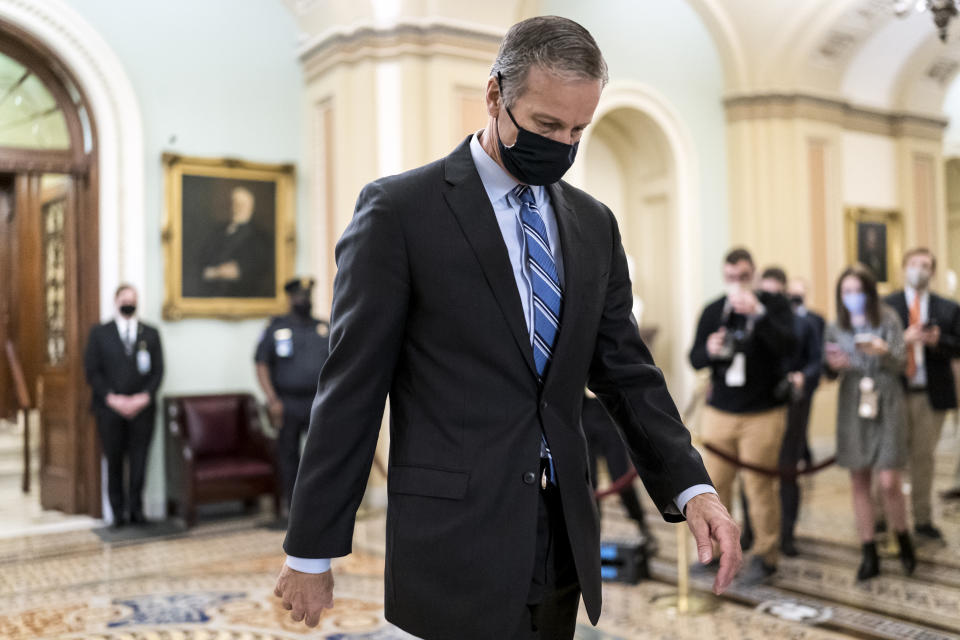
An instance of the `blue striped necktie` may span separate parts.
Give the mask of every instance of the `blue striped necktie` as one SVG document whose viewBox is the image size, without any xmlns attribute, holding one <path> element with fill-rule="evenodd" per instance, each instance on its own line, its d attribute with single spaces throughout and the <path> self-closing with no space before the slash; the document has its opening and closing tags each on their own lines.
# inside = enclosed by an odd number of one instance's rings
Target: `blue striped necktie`
<svg viewBox="0 0 960 640">
<path fill-rule="evenodd" d="M 538 377 L 542 382 L 548 369 L 559 332 L 562 306 L 562 290 L 544 222 L 531 189 L 525 185 L 518 185 L 514 192 L 520 203 L 520 216 L 525 238 L 525 257 L 533 293 L 534 334 L 533 339 L 533 354 Z M 555 465 L 545 438 L 541 433 L 541 456 L 547 459 L 548 480 L 556 485 Z"/>
</svg>

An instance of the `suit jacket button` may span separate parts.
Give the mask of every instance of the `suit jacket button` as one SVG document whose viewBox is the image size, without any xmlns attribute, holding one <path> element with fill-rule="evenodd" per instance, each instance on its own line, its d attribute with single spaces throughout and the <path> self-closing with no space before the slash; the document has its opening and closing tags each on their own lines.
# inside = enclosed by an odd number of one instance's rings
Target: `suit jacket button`
<svg viewBox="0 0 960 640">
<path fill-rule="evenodd" d="M 522 478 L 524 483 L 530 485 L 534 484 L 536 481 L 536 475 L 533 471 L 529 471 L 524 473 Z"/>
<path fill-rule="evenodd" d="M 546 410 L 548 407 L 548 403 L 545 401 L 544 400 L 541 404 L 541 409 Z"/>
</svg>

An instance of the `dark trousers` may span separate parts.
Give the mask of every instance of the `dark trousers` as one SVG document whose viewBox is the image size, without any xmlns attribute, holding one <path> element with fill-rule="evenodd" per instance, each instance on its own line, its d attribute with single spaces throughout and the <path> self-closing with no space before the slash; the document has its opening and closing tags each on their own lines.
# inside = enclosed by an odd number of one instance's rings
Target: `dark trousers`
<svg viewBox="0 0 960 640">
<path fill-rule="evenodd" d="M 128 501 L 130 514 L 143 515 L 143 500 L 142 496 L 145 478 L 147 457 L 155 426 L 155 410 L 153 404 L 129 421 L 105 406 L 94 411 L 102 449 L 107 461 L 108 475 L 108 494 L 115 522 L 126 520 Z M 129 468 L 129 493 L 124 490 L 124 462 L 126 458 Z"/>
<path fill-rule="evenodd" d="M 626 449 L 617 429 L 599 402 L 594 399 L 585 399 L 583 408 L 582 421 L 587 441 L 591 464 L 590 469 L 592 486 L 597 489 L 597 464 L 600 457 L 604 457 L 612 481 L 616 481 L 632 469 Z M 629 517 L 636 522 L 641 529 L 645 529 L 643 510 L 634 486 L 630 484 L 619 493 L 619 498 Z"/>
<path fill-rule="evenodd" d="M 799 463 L 807 453 L 807 436 L 812 400 L 812 394 L 805 394 L 802 398 L 790 403 L 787 415 L 787 425 L 779 457 L 779 468 L 785 473 L 795 472 Z M 797 476 L 783 475 L 780 480 L 781 518 L 781 541 L 793 541 L 800 501 L 800 491 Z M 747 536 L 752 537 L 752 528 L 748 513 L 747 499 L 741 490 L 741 497 L 744 514 L 743 530 Z"/>
<path fill-rule="evenodd" d="M 534 569 L 527 601 L 527 607 L 517 633 L 513 636 L 514 640 L 573 640 L 581 594 L 558 491 L 555 487 L 540 490 L 536 549 Z"/>
<path fill-rule="evenodd" d="M 286 506 L 290 506 L 299 465 L 300 457 L 300 444 L 301 436 L 308 428 L 313 399 L 312 393 L 309 397 L 280 395 L 284 408 L 282 425 L 277 435 L 276 444 L 276 454 L 282 488 Z"/>
<path fill-rule="evenodd" d="M 806 393 L 802 398 L 790 404 L 787 416 L 787 426 L 780 454 L 779 463 L 780 469 L 789 473 L 796 471 L 799 461 L 803 459 L 806 446 L 812 395 Z M 800 492 L 797 475 L 781 477 L 780 487 L 781 505 L 781 540 L 792 541 L 799 510 Z"/>
</svg>

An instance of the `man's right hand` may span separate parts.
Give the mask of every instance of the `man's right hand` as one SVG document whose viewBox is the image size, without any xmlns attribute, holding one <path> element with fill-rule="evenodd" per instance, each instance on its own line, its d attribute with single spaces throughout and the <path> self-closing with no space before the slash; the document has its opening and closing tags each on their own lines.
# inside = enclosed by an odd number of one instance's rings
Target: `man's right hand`
<svg viewBox="0 0 960 640">
<path fill-rule="evenodd" d="M 904 332 L 904 342 L 909 346 L 913 346 L 919 343 L 923 342 L 924 334 L 924 328 L 921 322 L 909 326 Z"/>
<path fill-rule="evenodd" d="M 333 607 L 333 597 L 334 579 L 331 570 L 317 574 L 305 573 L 294 570 L 284 564 L 278 577 L 274 592 L 275 596 L 281 598 L 283 607 L 291 612 L 291 619 L 297 622 L 304 621 L 307 626 L 312 628 L 317 626 L 324 609 Z"/>
<path fill-rule="evenodd" d="M 268 403 L 268 412 L 271 420 L 275 428 L 278 429 L 282 428 L 284 407 L 282 401 L 275 399 Z"/>
<path fill-rule="evenodd" d="M 712 357 L 715 358 L 719 356 L 723 350 L 726 337 L 726 328 L 722 328 L 715 332 L 709 335 L 706 346 L 708 354 Z"/>
</svg>

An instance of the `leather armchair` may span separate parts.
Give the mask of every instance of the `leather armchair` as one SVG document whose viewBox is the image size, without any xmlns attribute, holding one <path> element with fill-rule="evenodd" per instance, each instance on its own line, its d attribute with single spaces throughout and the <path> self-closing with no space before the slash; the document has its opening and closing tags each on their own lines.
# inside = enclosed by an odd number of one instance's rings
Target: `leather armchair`
<svg viewBox="0 0 960 640">
<path fill-rule="evenodd" d="M 196 523 L 196 505 L 240 499 L 249 505 L 264 493 L 273 495 L 275 515 L 279 516 L 280 492 L 272 441 L 263 432 L 255 398 L 249 394 L 216 394 L 210 395 L 168 396 L 164 398 L 166 478 L 169 511 L 183 517 L 189 528 Z"/>
</svg>

